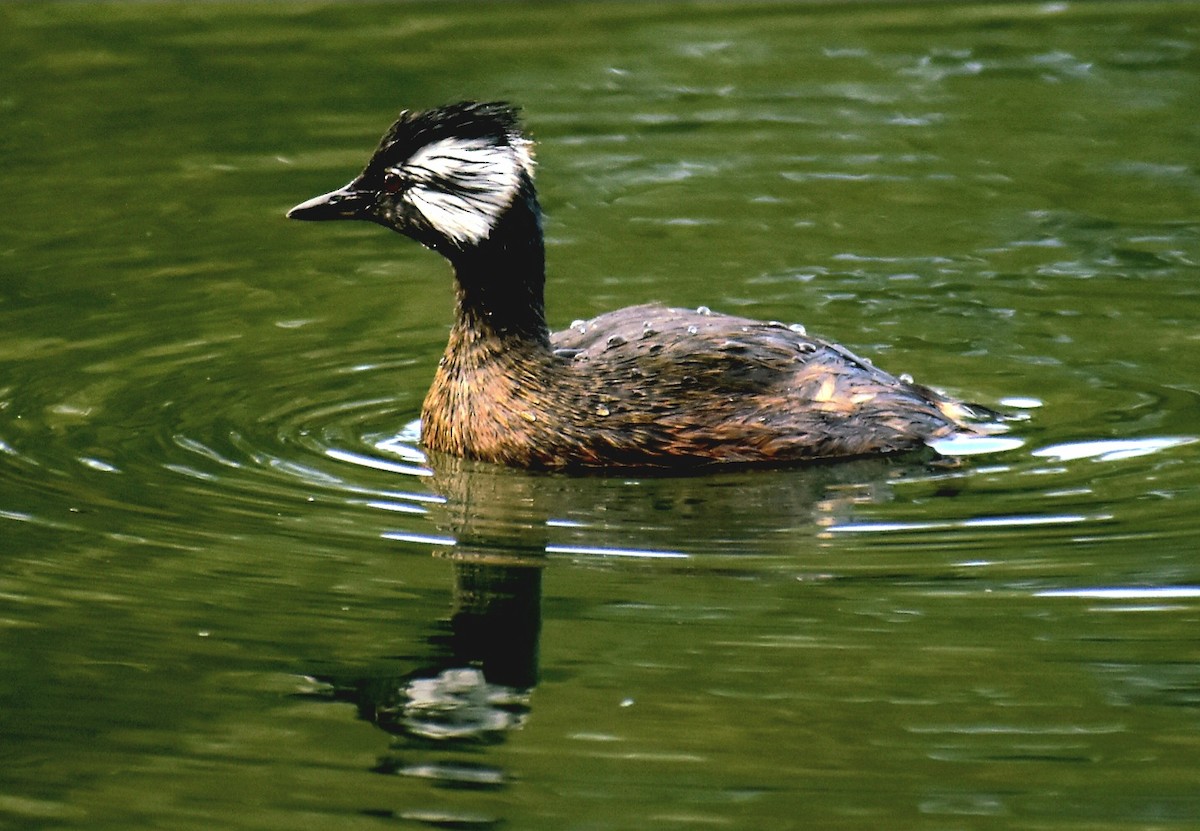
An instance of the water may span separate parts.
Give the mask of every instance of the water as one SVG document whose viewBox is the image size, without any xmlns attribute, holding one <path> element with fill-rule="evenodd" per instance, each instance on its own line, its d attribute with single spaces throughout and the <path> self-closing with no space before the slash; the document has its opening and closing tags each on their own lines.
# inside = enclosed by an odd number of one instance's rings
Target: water
<svg viewBox="0 0 1200 831">
<path fill-rule="evenodd" d="M 4 171 L 0 273 L 0 825 L 16 828 L 824 828 L 1191 828 L 1200 823 L 1200 519 L 1197 317 L 1200 195 L 1194 103 L 1200 91 L 1200 11 L 1188 3 L 984 5 L 630 5 L 8 4 L 0 10 Z M 548 310 L 556 328 L 624 304 L 658 300 L 804 324 L 898 371 L 1026 417 L 988 452 L 680 478 L 538 476 L 422 456 L 412 427 L 447 331 L 452 290 L 438 258 L 373 226 L 310 227 L 282 220 L 287 207 L 349 179 L 397 109 L 469 97 L 517 100 L 537 138 L 550 263 Z"/>
</svg>

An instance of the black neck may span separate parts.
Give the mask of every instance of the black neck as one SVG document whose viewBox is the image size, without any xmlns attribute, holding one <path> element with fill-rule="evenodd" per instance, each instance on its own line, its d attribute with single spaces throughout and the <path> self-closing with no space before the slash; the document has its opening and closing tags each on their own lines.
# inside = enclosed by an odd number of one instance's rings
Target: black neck
<svg viewBox="0 0 1200 831">
<path fill-rule="evenodd" d="M 549 346 L 549 331 L 545 320 L 544 303 L 545 260 L 540 208 L 531 185 L 526 184 L 486 241 L 465 251 L 456 251 L 448 255 L 455 271 L 457 286 L 456 330 L 536 342 Z"/>
</svg>

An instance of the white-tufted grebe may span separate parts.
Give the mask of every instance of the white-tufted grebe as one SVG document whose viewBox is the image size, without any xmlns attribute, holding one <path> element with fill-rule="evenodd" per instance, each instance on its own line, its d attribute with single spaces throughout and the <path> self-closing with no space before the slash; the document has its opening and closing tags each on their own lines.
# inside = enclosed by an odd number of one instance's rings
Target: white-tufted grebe
<svg viewBox="0 0 1200 831">
<path fill-rule="evenodd" d="M 550 469 L 615 467 L 684 469 L 717 464 L 776 464 L 914 450 L 934 439 L 973 431 L 970 422 L 991 414 L 877 369 L 838 345 L 806 335 L 802 328 L 713 313 L 645 305 L 616 310 L 552 335 L 544 318 L 544 249 L 540 210 L 533 182 L 532 143 L 520 129 L 515 108 L 503 103 L 464 102 L 420 112 L 403 112 L 385 134 L 363 172 L 344 187 L 297 205 L 287 216 L 301 220 L 364 219 L 389 227 L 442 254 L 454 268 L 457 292 L 456 319 L 422 411 L 422 441 L 429 449 L 513 466 Z"/>
</svg>

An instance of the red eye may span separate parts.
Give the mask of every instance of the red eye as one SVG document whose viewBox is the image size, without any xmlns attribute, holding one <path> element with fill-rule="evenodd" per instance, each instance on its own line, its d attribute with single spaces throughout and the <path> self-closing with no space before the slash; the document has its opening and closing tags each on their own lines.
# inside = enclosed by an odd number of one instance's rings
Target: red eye
<svg viewBox="0 0 1200 831">
<path fill-rule="evenodd" d="M 406 185 L 405 178 L 395 171 L 390 170 L 385 173 L 383 181 L 383 189 L 389 193 L 396 193 L 405 189 Z"/>
</svg>

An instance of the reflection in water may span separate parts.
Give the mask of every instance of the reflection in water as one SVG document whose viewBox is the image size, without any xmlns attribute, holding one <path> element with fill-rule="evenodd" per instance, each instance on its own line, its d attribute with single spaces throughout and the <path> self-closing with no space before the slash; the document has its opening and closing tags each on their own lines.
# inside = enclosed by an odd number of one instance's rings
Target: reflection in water
<svg viewBox="0 0 1200 831">
<path fill-rule="evenodd" d="M 372 695 L 357 701 L 362 714 L 387 732 L 435 741 L 498 740 L 505 731 L 521 727 L 528 707 L 529 694 L 537 680 L 538 635 L 540 628 L 540 564 L 480 562 L 470 555 L 454 563 L 454 608 L 445 631 L 429 637 L 438 655 L 431 665 L 382 685 L 371 685 Z"/>
<path fill-rule="evenodd" d="M 435 538 L 400 530 L 385 533 L 388 538 L 436 543 L 447 552 L 461 549 L 519 557 L 564 556 L 576 559 L 611 558 L 686 560 L 717 555 L 759 554 L 776 550 L 788 528 L 809 536 L 813 527 L 832 527 L 849 521 L 858 507 L 890 502 L 897 483 L 936 480 L 946 493 L 955 490 L 951 479 L 966 469 L 958 460 L 929 453 L 892 458 L 869 458 L 775 470 L 749 469 L 716 471 L 700 476 L 572 476 L 514 471 L 438 454 L 427 459 L 431 474 L 428 483 L 442 499 L 432 508 L 441 534 Z M 728 517 L 739 516 L 739 536 L 728 535 Z"/>
<path fill-rule="evenodd" d="M 1070 461 L 1082 459 L 1093 459 L 1099 461 L 1115 461 L 1149 455 L 1185 445 L 1194 443 L 1197 438 L 1190 436 L 1172 436 L 1168 437 L 1148 437 L 1131 439 L 1079 441 L 1043 447 L 1033 451 L 1032 455 L 1059 461 Z"/>
<path fill-rule="evenodd" d="M 333 699 L 354 702 L 360 716 L 395 737 L 395 741 L 374 767 L 375 772 L 427 780 L 442 788 L 489 790 L 506 787 L 512 777 L 501 768 L 480 763 L 474 752 L 479 746 L 503 741 L 507 733 L 522 727 L 530 710 L 532 691 L 537 685 L 544 541 L 536 532 L 547 524 L 516 522 L 476 529 L 472 507 L 481 498 L 494 506 L 512 503 L 513 494 L 495 491 L 501 478 L 473 475 L 453 466 L 433 478 L 445 500 L 438 529 L 453 534 L 454 548 L 436 548 L 433 556 L 450 561 L 453 573 L 452 610 L 448 620 L 433 624 L 423 651 L 427 653 L 417 668 L 391 674 L 342 678 L 330 674 L 317 679 L 329 684 Z M 396 815 L 413 821 L 458 827 L 490 826 L 495 817 L 459 812 L 402 810 Z"/>
<path fill-rule="evenodd" d="M 718 476 L 638 480 L 600 477 L 582 478 L 508 470 L 436 454 L 423 460 L 429 483 L 439 498 L 426 502 L 440 536 L 433 558 L 449 563 L 454 577 L 450 617 L 431 624 L 417 654 L 394 660 L 390 669 L 365 673 L 360 669 L 321 674 L 326 699 L 352 702 L 361 717 L 395 738 L 372 770 L 429 782 L 440 788 L 476 791 L 503 789 L 514 779 L 510 772 L 480 760 L 479 747 L 501 743 L 532 715 L 532 694 L 539 680 L 542 573 L 551 555 L 577 557 L 636 557 L 694 562 L 691 553 L 646 547 L 624 547 L 611 535 L 615 527 L 651 541 L 664 513 L 691 516 L 705 545 L 696 552 L 711 553 L 723 543 L 711 534 L 730 513 L 753 505 L 764 528 L 776 531 L 786 522 L 829 525 L 855 505 L 888 500 L 896 479 L 945 473 L 954 463 L 920 459 L 906 463 L 876 459 L 781 472 L 741 471 Z M 454 811 L 425 812 L 404 809 L 387 815 L 433 824 L 471 827 L 496 822 L 494 817 Z M 407 461 L 417 462 L 415 446 L 404 450 Z M 668 532 L 678 540 L 681 526 L 671 525 Z M 403 531 L 384 536 L 413 538 Z"/>
<path fill-rule="evenodd" d="M 478 666 L 489 683 L 517 689 L 530 689 L 537 683 L 542 563 L 515 559 L 509 564 L 497 559 L 487 563 L 485 554 L 459 552 L 454 565 L 455 580 L 454 591 L 455 608 L 451 618 L 452 653 Z"/>
<path fill-rule="evenodd" d="M 385 538 L 436 542 L 434 560 L 448 564 L 453 585 L 449 618 L 429 624 L 416 652 L 381 671 L 350 670 L 325 676 L 335 699 L 354 702 L 361 717 L 394 737 L 372 770 L 440 788 L 477 793 L 507 789 L 517 776 L 487 748 L 504 743 L 534 715 L 533 692 L 538 682 L 543 568 L 557 557 L 580 563 L 619 556 L 663 561 L 669 569 L 704 570 L 763 575 L 777 562 L 794 571 L 799 538 L 824 542 L 886 531 L 887 540 L 921 531 L 920 546 L 933 545 L 948 532 L 1027 529 L 1044 541 L 1051 532 L 1113 521 L 1102 512 L 1009 513 L 998 501 L 968 498 L 986 467 L 932 454 L 811 466 L 785 471 L 726 471 L 703 477 L 572 477 L 507 470 L 451 457 L 422 454 L 410 430 L 401 437 L 366 443 L 381 455 L 340 453 L 338 459 L 384 470 L 397 457 L 428 492 L 410 512 L 395 509 L 410 500 L 397 492 L 379 504 L 393 530 L 382 532 Z M 898 484 L 936 494 L 945 517 L 870 521 L 871 507 L 892 501 Z M 416 821 L 469 827 L 499 822 L 496 816 L 471 812 L 469 798 L 459 795 L 450 807 L 431 812 L 406 808 L 389 814 Z M 738 515 L 738 537 L 726 536 L 730 515 Z M 1041 465 L 1037 455 L 1014 460 L 1017 466 Z M 580 711 L 577 721 L 587 723 L 592 716 Z M 965 494 L 957 508 L 946 501 Z"/>
<path fill-rule="evenodd" d="M 453 606 L 449 620 L 436 625 L 426 641 L 427 658 L 418 668 L 405 672 L 343 677 L 334 674 L 316 677 L 327 685 L 332 700 L 353 702 L 361 717 L 393 736 L 394 741 L 372 769 L 377 773 L 429 781 L 433 786 L 460 790 L 485 791 L 505 788 L 513 778 L 502 768 L 479 761 L 478 746 L 503 741 L 506 734 L 524 725 L 538 673 L 542 563 L 535 558 L 505 557 L 501 552 L 456 550 L 452 559 L 454 577 Z M 459 810 L 430 810 L 407 807 L 382 814 L 441 827 L 489 827 L 499 820 L 494 816 Z"/>
<path fill-rule="evenodd" d="M 347 679 L 330 674 L 318 678 L 332 685 L 337 699 L 354 701 L 362 717 L 390 733 L 439 742 L 498 739 L 505 731 L 520 727 L 528 708 L 529 695 L 537 681 L 542 563 L 517 557 L 506 563 L 501 554 L 456 550 L 453 560 L 453 607 L 449 620 L 435 626 L 427 641 L 430 653 L 419 668 L 401 674 Z"/>
</svg>

